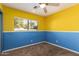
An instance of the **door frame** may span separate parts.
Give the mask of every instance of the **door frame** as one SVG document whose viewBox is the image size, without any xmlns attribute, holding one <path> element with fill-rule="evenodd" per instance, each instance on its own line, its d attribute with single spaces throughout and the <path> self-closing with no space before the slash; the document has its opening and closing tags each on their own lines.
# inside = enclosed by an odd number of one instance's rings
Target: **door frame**
<svg viewBox="0 0 79 59">
<path fill-rule="evenodd" d="M 1 17 L 1 41 L 0 45 L 1 43 L 1 48 L 0 52 L 2 52 L 3 48 L 3 15 L 2 11 L 0 11 Z"/>
</svg>

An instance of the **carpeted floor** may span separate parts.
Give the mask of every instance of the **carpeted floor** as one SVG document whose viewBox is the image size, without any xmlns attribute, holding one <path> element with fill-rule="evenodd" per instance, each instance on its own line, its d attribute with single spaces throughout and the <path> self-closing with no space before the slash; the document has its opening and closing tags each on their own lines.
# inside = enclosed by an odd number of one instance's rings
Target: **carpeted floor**
<svg viewBox="0 0 79 59">
<path fill-rule="evenodd" d="M 79 55 L 66 50 L 52 45 L 46 43 L 42 43 L 37 45 L 26 47 L 27 48 L 23 48 L 12 51 L 6 53 L 2 53 L 2 55 L 0 52 L 0 55 L 3 56 L 79 56 Z"/>
</svg>

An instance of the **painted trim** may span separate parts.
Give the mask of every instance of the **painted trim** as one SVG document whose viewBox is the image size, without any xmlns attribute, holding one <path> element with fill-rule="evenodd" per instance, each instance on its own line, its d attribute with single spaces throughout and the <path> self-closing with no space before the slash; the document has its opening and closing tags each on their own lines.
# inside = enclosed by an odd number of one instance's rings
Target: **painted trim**
<svg viewBox="0 0 79 59">
<path fill-rule="evenodd" d="M 27 47 L 35 45 L 46 42 L 44 41 L 36 43 L 23 46 L 19 47 L 6 50 L 2 51 L 2 53 L 3 53 L 11 51 L 18 49 Z"/>
<path fill-rule="evenodd" d="M 45 43 L 47 43 L 55 46 L 61 48 L 69 51 L 74 53 L 79 54 L 79 52 L 68 48 L 66 48 L 62 46 L 55 44 L 45 41 Z"/>
<path fill-rule="evenodd" d="M 58 31 L 54 30 L 50 31 L 52 30 L 44 30 L 47 32 L 78 32 L 79 34 L 79 31 L 66 31 L 64 30 L 60 31 L 56 30 Z"/>
<path fill-rule="evenodd" d="M 0 11 L 1 17 L 1 44 L 0 42 L 1 46 L 0 52 L 2 52 L 3 44 L 3 13 L 4 12 Z"/>
<path fill-rule="evenodd" d="M 26 30 L 28 31 L 2 31 L 5 32 L 43 32 L 45 30 L 32 30 L 34 31 L 30 30 Z"/>
<path fill-rule="evenodd" d="M 74 50 L 63 47 L 56 44 L 51 43 L 46 41 L 44 41 L 36 43 L 23 46 L 15 48 L 9 49 L 1 52 L 3 53 L 11 51 L 18 49 L 27 47 L 35 45 L 42 43 L 47 43 L 54 46 L 67 50 L 74 53 L 79 54 L 79 52 Z"/>
<path fill-rule="evenodd" d="M 32 30 L 34 31 L 30 30 L 26 30 L 28 31 L 2 31 L 5 32 L 44 32 L 42 31 L 49 32 L 78 32 L 79 34 L 79 31 L 57 31 L 53 30 L 55 31 L 45 30 Z"/>
<path fill-rule="evenodd" d="M 56 46 L 67 50 L 75 53 L 79 54 L 79 52 L 68 48 L 55 44 L 51 43 L 51 45 L 55 45 Z M 19 47 L 14 48 L 8 49 L 8 50 L 12 50 L 19 49 Z M 20 46 L 23 47 L 27 47 L 29 45 L 23 45 L 25 46 Z M 34 43 L 33 45 L 35 45 L 40 42 L 36 42 L 38 43 Z M 33 44 L 28 44 L 31 46 Z M 48 42 L 46 41 L 44 41 L 44 42 Z M 7 50 L 3 50 L 6 51 L 7 51 Z M 50 43 L 49 41 L 48 43 Z M 43 42 L 43 41 L 42 41 L 42 42 Z"/>
</svg>

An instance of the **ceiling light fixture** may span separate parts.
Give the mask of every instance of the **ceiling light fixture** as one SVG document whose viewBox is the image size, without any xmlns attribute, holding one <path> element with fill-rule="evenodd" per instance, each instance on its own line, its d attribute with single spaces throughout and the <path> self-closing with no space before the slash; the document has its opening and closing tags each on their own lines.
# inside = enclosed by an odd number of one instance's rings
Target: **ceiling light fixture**
<svg viewBox="0 0 79 59">
<path fill-rule="evenodd" d="M 41 9 L 42 8 L 45 8 L 46 6 L 46 4 L 40 4 Z"/>
</svg>

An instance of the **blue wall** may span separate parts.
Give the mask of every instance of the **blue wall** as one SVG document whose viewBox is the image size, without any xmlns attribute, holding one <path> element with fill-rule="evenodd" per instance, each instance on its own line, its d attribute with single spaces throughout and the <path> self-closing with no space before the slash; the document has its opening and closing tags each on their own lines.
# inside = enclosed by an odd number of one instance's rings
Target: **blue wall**
<svg viewBox="0 0 79 59">
<path fill-rule="evenodd" d="M 79 32 L 52 32 L 40 31 L 36 31 L 32 32 L 34 31 L 31 31 L 27 32 L 4 32 L 3 35 L 3 50 L 11 49 L 14 48 L 22 46 L 36 43 L 44 41 L 46 41 L 50 43 L 52 43 L 65 47 L 79 52 Z"/>
<path fill-rule="evenodd" d="M 47 32 L 47 36 L 46 34 L 47 40 L 48 42 L 52 43 L 65 47 L 79 52 L 79 32 Z"/>
<path fill-rule="evenodd" d="M 4 32 L 3 35 L 3 50 L 11 49 L 14 48 L 26 45 L 35 43 L 43 41 L 45 41 L 45 32 L 43 31 L 36 31 L 32 32 L 34 31 L 30 31 L 28 32 Z"/>
</svg>

